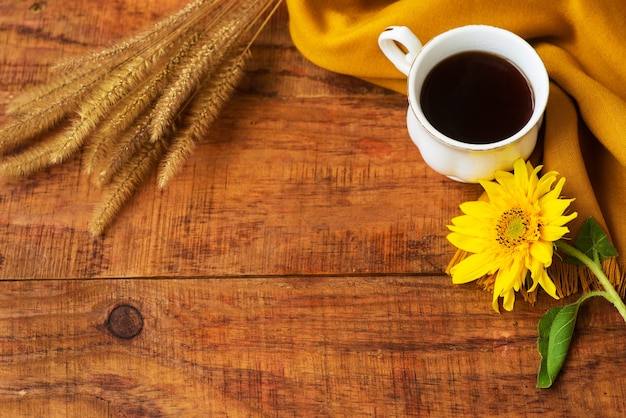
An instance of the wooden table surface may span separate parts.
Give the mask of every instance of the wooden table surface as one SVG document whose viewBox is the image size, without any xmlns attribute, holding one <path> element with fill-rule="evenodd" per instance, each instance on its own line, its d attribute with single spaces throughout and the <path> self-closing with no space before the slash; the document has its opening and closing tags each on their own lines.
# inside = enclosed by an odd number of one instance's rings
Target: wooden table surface
<svg viewBox="0 0 626 418">
<path fill-rule="evenodd" d="M 626 328 L 615 310 L 600 299 L 584 304 L 565 369 L 551 390 L 536 390 L 538 318 L 556 303 L 543 293 L 533 308 L 519 299 L 514 312 L 497 314 L 491 309 L 491 295 L 472 285 L 454 286 L 443 271 L 454 251 L 445 238 L 447 221 L 458 213 L 458 203 L 478 197 L 479 188 L 449 181 L 427 168 L 403 127 L 407 98 L 352 78 L 319 69 L 299 54 L 289 38 L 287 9 L 282 6 L 253 48 L 254 58 L 243 83 L 212 132 L 165 191 L 157 191 L 154 177 L 141 187 L 104 237 L 93 238 L 87 224 L 102 193 L 81 171 L 80 157 L 25 179 L 0 179 L 0 417 L 104 417 L 285 416 L 378 417 L 424 416 L 617 417 L 626 413 Z M 184 0 L 109 1 L 65 0 L 1 0 L 0 5 L 0 109 L 21 89 L 45 79 L 49 65 L 74 53 L 109 45 L 183 6 Z"/>
</svg>

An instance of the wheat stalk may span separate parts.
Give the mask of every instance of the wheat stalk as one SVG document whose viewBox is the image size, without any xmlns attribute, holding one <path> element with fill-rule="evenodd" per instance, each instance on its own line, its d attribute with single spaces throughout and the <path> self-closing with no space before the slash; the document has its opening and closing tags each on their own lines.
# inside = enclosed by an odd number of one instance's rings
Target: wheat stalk
<svg viewBox="0 0 626 418">
<path fill-rule="evenodd" d="M 163 152 L 165 145 L 163 141 L 151 142 L 153 141 L 146 141 L 141 148 L 138 153 L 134 155 L 114 177 L 104 200 L 100 203 L 95 212 L 94 219 L 90 227 L 91 233 L 96 236 L 102 234 L 111 224 L 123 206 L 130 198 L 139 185 L 147 178 L 156 165 Z"/>
<path fill-rule="evenodd" d="M 150 142 L 149 133 L 149 114 L 144 114 L 142 118 L 134 125 L 121 135 L 119 140 L 112 148 L 108 155 L 108 157 L 102 165 L 96 169 L 98 176 L 95 180 L 100 185 L 108 184 L 115 175 L 124 168 L 124 167 L 147 142 Z M 164 135 L 163 140 L 166 140 Z"/>
<path fill-rule="evenodd" d="M 198 34 L 194 34 L 158 73 L 147 80 L 138 88 L 138 92 L 125 98 L 97 128 L 93 133 L 85 152 L 85 172 L 90 175 L 96 166 L 105 158 L 115 138 L 121 134 L 148 108 L 153 104 L 157 97 L 161 95 L 166 85 L 171 79 L 171 75 L 181 58 L 187 54 L 192 46 L 198 42 L 199 38 Z"/>
<path fill-rule="evenodd" d="M 61 106 L 47 109 L 40 113 L 34 113 L 24 116 L 19 119 L 8 123 L 0 128 L 0 155 L 7 154 L 26 145 L 36 137 L 53 129 L 65 118 L 68 113 L 75 109 L 75 105 L 70 103 L 66 103 Z"/>
<path fill-rule="evenodd" d="M 51 154 L 60 146 L 60 144 L 66 141 L 65 132 L 60 132 L 48 137 L 44 140 L 37 143 L 21 152 L 20 154 L 10 155 L 4 159 L 0 165 L 0 176 L 5 177 L 17 177 L 29 175 L 41 170 L 41 167 L 46 166 L 50 159 Z"/>
<path fill-rule="evenodd" d="M 98 63 L 124 54 L 130 55 L 143 48 L 148 48 L 152 45 L 157 44 L 161 44 L 162 38 L 168 37 L 171 33 L 171 28 L 176 27 L 183 31 L 185 27 L 190 26 L 211 7 L 215 7 L 217 1 L 194 0 L 176 13 L 157 23 L 149 30 L 113 45 L 109 48 L 69 59 L 58 63 L 51 68 L 56 73 L 72 71 L 73 72 L 81 68 L 89 68 Z"/>
<path fill-rule="evenodd" d="M 66 72 L 55 74 L 44 84 L 35 86 L 23 92 L 9 103 L 6 110 L 7 114 L 17 116 L 29 113 L 41 112 L 46 109 L 67 101 L 77 104 L 80 99 L 82 94 L 108 71 L 110 67 L 103 68 L 95 66 L 83 67 L 73 72 Z"/>
<path fill-rule="evenodd" d="M 84 172 L 95 177 L 96 184 L 107 185 L 107 194 L 95 213 L 91 230 L 96 235 L 104 232 L 136 188 L 158 166 L 158 187 L 163 188 L 193 151 L 197 142 L 208 133 L 212 124 L 242 78 L 246 52 L 282 0 L 193 0 L 184 8 L 154 25 L 152 29 L 117 43 L 110 48 L 69 59 L 54 66 L 52 77 L 47 83 L 34 88 L 17 98 L 8 107 L 6 112 L 15 118 L 0 128 L 0 155 L 6 155 L 0 166 L 0 176 L 28 175 L 51 165 L 62 163 L 84 148 Z M 66 123 L 68 128 L 60 129 Z"/>
<path fill-rule="evenodd" d="M 79 119 L 74 123 L 67 136 L 67 140 L 51 155 L 50 164 L 57 164 L 63 161 L 80 149 L 86 139 L 104 118 L 108 116 L 110 109 L 116 105 L 122 99 L 147 75 L 152 63 L 146 61 L 143 57 L 139 56 L 126 64 L 117 68 L 113 73 L 95 87 L 85 99 L 77 111 Z"/>
<path fill-rule="evenodd" d="M 264 5 L 260 2 L 251 2 L 245 9 L 237 8 L 228 11 L 224 17 L 224 25 L 217 27 L 215 31 L 210 30 L 202 34 L 202 40 L 182 64 L 173 83 L 155 105 L 154 117 L 151 123 L 151 140 L 156 141 L 167 127 L 171 125 L 189 99 L 207 77 L 223 59 L 226 53 L 239 41 L 241 36 L 252 23 Z"/>
<path fill-rule="evenodd" d="M 222 109 L 238 85 L 244 74 L 245 61 L 249 54 L 237 51 L 234 55 L 227 57 L 216 71 L 216 76 L 208 79 L 205 85 L 189 104 L 187 112 L 188 126 L 184 129 L 174 138 L 167 154 L 161 161 L 158 174 L 158 187 L 162 190 L 174 176 L 193 152 L 198 141 L 208 133 L 213 123 L 218 117 Z"/>
</svg>

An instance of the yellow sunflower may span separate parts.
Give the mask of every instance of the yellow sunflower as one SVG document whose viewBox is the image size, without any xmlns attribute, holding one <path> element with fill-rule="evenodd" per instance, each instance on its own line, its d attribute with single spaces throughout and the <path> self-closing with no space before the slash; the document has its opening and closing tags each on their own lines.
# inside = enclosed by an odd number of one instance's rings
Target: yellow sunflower
<svg viewBox="0 0 626 418">
<path fill-rule="evenodd" d="M 533 283 L 528 292 L 534 291 L 538 284 L 550 295 L 557 300 L 556 287 L 545 269 L 552 264 L 553 242 L 563 237 L 569 230 L 565 224 L 576 217 L 577 213 L 563 214 L 574 199 L 561 199 L 560 195 L 566 178 L 560 178 L 556 184 L 558 173 L 552 170 L 539 178 L 540 166 L 534 167 L 520 159 L 515 162 L 513 173 L 500 171 L 496 173 L 495 181 L 484 181 L 480 183 L 485 190 L 488 199 L 463 203 L 460 208 L 464 215 L 453 218 L 448 228 L 452 231 L 446 238 L 457 248 L 473 254 L 451 268 L 450 273 L 455 284 L 467 283 L 487 275 L 495 275 L 492 307 L 499 312 L 499 298 L 503 297 L 503 307 L 509 311 L 513 309 L 515 298 L 515 291 L 519 291 L 529 272 Z"/>
</svg>

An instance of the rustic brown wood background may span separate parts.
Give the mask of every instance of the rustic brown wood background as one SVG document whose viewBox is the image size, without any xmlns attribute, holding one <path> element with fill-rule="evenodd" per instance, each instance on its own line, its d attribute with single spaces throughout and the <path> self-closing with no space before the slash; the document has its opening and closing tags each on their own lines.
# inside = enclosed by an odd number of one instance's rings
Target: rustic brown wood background
<svg viewBox="0 0 626 418">
<path fill-rule="evenodd" d="M 101 193 L 81 172 L 80 158 L 27 178 L 0 182 L 0 417 L 44 417 L 343 416 L 347 417 L 456 416 L 624 416 L 626 393 L 626 328 L 615 310 L 599 299 L 584 305 L 569 359 L 552 390 L 535 390 L 537 366 L 536 325 L 542 313 L 556 302 L 542 294 L 534 308 L 518 300 L 515 312 L 498 315 L 491 310 L 490 295 L 472 285 L 454 286 L 442 271 L 454 251 L 445 239 L 447 221 L 458 213 L 457 204 L 477 197 L 479 188 L 450 181 L 428 170 L 403 128 L 406 98 L 349 77 L 330 73 L 307 62 L 289 41 L 287 8 L 282 7 L 254 48 L 254 61 L 241 88 L 212 133 L 166 190 L 158 192 L 152 178 L 141 188 L 104 238 L 92 238 L 87 224 Z M 67 0 L 0 0 L 0 111 L 13 94 L 46 78 L 49 65 L 74 53 L 105 46 L 148 25 L 182 6 L 186 0 L 107 1 Z M 141 329 L 132 314 L 117 322 L 110 314 L 117 306 L 133 307 L 144 320 Z M 116 326 L 140 333 L 115 336 Z"/>
</svg>

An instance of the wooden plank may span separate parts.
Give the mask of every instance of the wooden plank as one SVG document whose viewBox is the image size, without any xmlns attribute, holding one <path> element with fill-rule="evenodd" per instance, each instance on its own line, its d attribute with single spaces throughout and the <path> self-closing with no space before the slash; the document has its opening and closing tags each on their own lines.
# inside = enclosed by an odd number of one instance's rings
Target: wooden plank
<svg viewBox="0 0 626 418">
<path fill-rule="evenodd" d="M 534 309 L 520 302 L 513 313 L 497 315 L 490 308 L 490 295 L 471 286 L 452 286 L 445 277 L 396 277 L 259 278 L 259 279 L 36 281 L 4 282 L 0 300 L 0 403 L 6 416 L 64 416 L 67 407 L 74 416 L 396 416 L 500 416 L 515 417 L 548 416 L 624 416 L 625 377 L 615 372 L 626 367 L 623 321 L 612 307 L 600 300 L 592 301 L 582 309 L 577 335 L 562 374 L 552 390 L 534 389 L 539 357 L 536 351 L 536 325 L 540 315 L 552 302 L 543 297 Z M 136 306 L 143 318 L 143 328 L 137 337 L 127 340 L 115 338 L 107 329 L 108 314 L 118 305 Z"/>
</svg>

